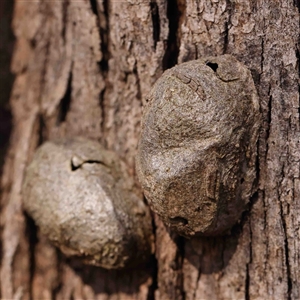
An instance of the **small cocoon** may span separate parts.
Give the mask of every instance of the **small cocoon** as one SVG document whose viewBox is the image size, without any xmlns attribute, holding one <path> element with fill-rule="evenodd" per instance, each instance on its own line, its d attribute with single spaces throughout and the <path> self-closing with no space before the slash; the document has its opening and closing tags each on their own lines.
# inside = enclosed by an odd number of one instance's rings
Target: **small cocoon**
<svg viewBox="0 0 300 300">
<path fill-rule="evenodd" d="M 67 256 L 80 256 L 87 263 L 109 269 L 121 268 L 135 265 L 146 260 L 150 256 L 152 245 L 152 228 L 150 214 L 148 208 L 144 203 L 141 193 L 135 187 L 134 182 L 127 170 L 125 163 L 121 161 L 115 153 L 105 150 L 99 143 L 83 138 L 75 138 L 48 142 L 44 143 L 36 152 L 26 171 L 23 187 L 23 207 L 33 219 L 42 232 Z"/>
</svg>

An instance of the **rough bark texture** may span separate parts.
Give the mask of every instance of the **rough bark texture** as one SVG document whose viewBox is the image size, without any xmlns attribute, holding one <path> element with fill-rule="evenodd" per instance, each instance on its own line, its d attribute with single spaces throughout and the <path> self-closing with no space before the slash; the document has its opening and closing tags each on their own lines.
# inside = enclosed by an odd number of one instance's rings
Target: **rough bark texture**
<svg viewBox="0 0 300 300">
<path fill-rule="evenodd" d="M 31 1 L 15 0 L 13 27 L 16 43 L 11 68 L 16 76 L 10 100 L 13 117 L 13 130 L 1 180 L 1 298 L 6 299 L 198 299 L 300 299 L 300 259 L 299 255 L 300 201 L 300 172 L 299 33 L 299 0 L 235 0 L 134 0 L 121 2 L 113 0 L 93 0 Z M 176 64 L 204 56 L 224 54 L 232 54 L 250 68 L 259 94 L 263 123 L 258 144 L 259 157 L 257 162 L 258 192 L 251 198 L 249 209 L 228 236 L 187 240 L 167 231 L 159 219 L 155 216 L 156 252 L 148 266 L 126 271 L 110 271 L 82 265 L 80 261 L 67 259 L 48 243 L 22 209 L 21 187 L 25 168 L 37 146 L 45 141 L 59 137 L 81 135 L 100 141 L 106 148 L 117 152 L 130 165 L 130 172 L 134 174 L 134 160 L 140 128 L 142 101 L 162 71 Z"/>
</svg>

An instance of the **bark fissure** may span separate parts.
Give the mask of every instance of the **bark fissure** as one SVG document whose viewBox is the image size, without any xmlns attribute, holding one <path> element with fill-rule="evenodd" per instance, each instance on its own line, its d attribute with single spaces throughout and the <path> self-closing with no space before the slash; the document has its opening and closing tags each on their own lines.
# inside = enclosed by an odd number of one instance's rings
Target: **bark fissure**
<svg viewBox="0 0 300 300">
<path fill-rule="evenodd" d="M 267 211 L 265 201 L 264 202 L 265 196 L 265 191 L 263 190 L 261 190 L 261 196 L 263 204 L 264 211 L 263 209 L 264 215 L 263 221 L 264 227 L 264 231 L 266 231 L 267 227 Z"/>
<path fill-rule="evenodd" d="M 40 96 L 42 96 L 44 91 L 44 89 L 46 85 L 46 81 L 47 79 L 46 74 L 48 67 L 49 62 L 50 48 L 50 41 L 48 40 L 45 46 L 45 56 L 43 65 L 43 69 L 41 71 L 41 76 L 40 81 L 41 79 L 40 88 L 41 88 L 40 92 Z M 43 98 L 41 97 L 38 99 L 40 100 Z"/>
<path fill-rule="evenodd" d="M 297 8 L 300 13 L 300 0 L 294 0 L 293 3 L 293 5 L 297 7 Z"/>
<path fill-rule="evenodd" d="M 297 66 L 299 79 L 300 77 L 300 52 L 299 50 L 300 44 L 295 47 L 297 47 L 296 50 Z M 299 126 L 300 124 L 300 79 L 297 80 L 299 80 L 298 87 L 298 116 Z M 298 1 L 299 3 L 299 13 L 300 11 L 300 0 Z"/>
<path fill-rule="evenodd" d="M 249 220 L 251 212 L 253 205 L 257 202 L 258 198 L 258 193 L 257 188 L 256 190 L 250 198 L 248 203 L 246 206 L 245 210 L 242 214 L 238 223 L 233 226 L 230 233 L 232 234 L 230 235 L 240 235 L 242 232 L 243 228 L 245 225 Z"/>
<path fill-rule="evenodd" d="M 224 38 L 224 45 L 223 54 L 226 54 L 227 49 L 228 45 L 229 35 L 229 20 L 225 22 Z"/>
<path fill-rule="evenodd" d="M 99 18 L 103 18 L 103 22 L 100 22 L 100 27 L 99 28 L 100 32 L 101 44 L 102 60 L 100 61 L 100 65 L 104 79 L 106 79 L 106 78 L 108 71 L 108 62 L 110 57 L 109 46 L 109 33 L 110 29 L 109 28 L 109 0 L 103 0 L 103 12 L 99 17 Z"/>
<path fill-rule="evenodd" d="M 266 150 L 265 157 L 267 157 L 269 150 L 270 146 L 269 143 L 270 143 L 269 139 L 271 127 L 272 121 L 272 101 L 273 99 L 271 93 L 271 88 L 269 85 L 268 96 L 268 102 L 267 119 L 266 138 Z"/>
<path fill-rule="evenodd" d="M 92 11 L 97 17 L 98 20 L 98 7 L 97 0 L 90 0 L 91 7 Z"/>
<path fill-rule="evenodd" d="M 291 272 L 290 268 L 289 255 L 289 244 L 287 234 L 287 230 L 286 219 L 285 221 L 286 216 L 283 210 L 283 205 L 281 197 L 281 195 L 277 195 L 279 196 L 280 210 L 280 215 L 282 222 L 284 238 L 285 265 L 286 267 L 287 285 L 288 290 L 287 291 L 288 300 L 291 300 L 291 294 L 293 287 Z M 281 176 L 282 175 L 283 176 L 282 179 L 284 178 L 284 173 L 283 168 L 284 170 L 284 166 L 282 166 Z M 278 185 L 281 186 L 282 182 Z"/>
<path fill-rule="evenodd" d="M 228 15 L 224 25 L 225 27 L 224 34 L 224 45 L 223 54 L 225 54 L 227 53 L 227 49 L 229 44 L 229 31 L 231 27 L 231 19 L 232 11 L 234 8 L 234 2 L 232 2 L 228 0 L 226 0 L 226 6 Z"/>
<path fill-rule="evenodd" d="M 66 30 L 68 18 L 68 10 L 70 2 L 69 1 L 71 0 L 64 0 L 62 6 L 62 37 L 65 44 L 66 42 Z"/>
<path fill-rule="evenodd" d="M 11 65 L 12 59 L 12 50 L 15 38 L 12 31 L 11 25 L 11 21 L 13 13 L 13 1 L 1 1 L 0 6 L 1 34 L 0 35 L 0 79 L 0 217 L 3 203 L 1 201 L 2 192 L 4 193 L 3 187 L 1 183 L 3 168 L 9 145 L 9 139 L 12 131 L 13 121 L 11 111 L 9 104 L 9 97 L 11 93 L 13 85 L 14 77 Z M 0 262 L 2 257 L 2 240 L 0 237 Z M 0 236 L 2 236 L 2 227 L 3 225 L 0 221 Z"/>
<path fill-rule="evenodd" d="M 43 115 L 41 114 L 39 115 L 39 119 L 38 136 L 38 142 L 37 144 L 38 146 L 42 144 L 45 140 L 47 136 L 46 127 L 45 121 Z"/>
<path fill-rule="evenodd" d="M 8 148 L 8 144 L 10 135 L 12 131 L 12 115 L 10 109 L 6 108 L 2 110 L 0 107 L 0 159 L 0 177 L 1 179 L 3 169 L 4 159 L 6 155 Z M 1 196 L 2 190 L 2 186 L 0 184 L 0 198 Z M 1 210 L 1 200 L 0 202 L 0 212 Z M 0 250 L 0 259 L 1 257 L 1 248 Z M 1 241 L 0 243 L 0 248 L 1 246 Z M 0 232 L 1 234 L 1 229 Z"/>
<path fill-rule="evenodd" d="M 177 64 L 177 62 L 179 51 L 178 31 L 179 27 L 179 20 L 180 16 L 179 3 L 180 0 L 167 0 L 167 15 L 169 22 L 169 31 L 167 43 L 165 53 L 163 59 L 163 70 L 165 70 L 172 67 Z"/>
<path fill-rule="evenodd" d="M 245 287 L 245 298 L 246 300 L 250 300 L 250 272 L 249 268 L 252 263 L 252 235 L 251 222 L 250 220 L 249 233 L 249 261 L 246 265 L 246 270 Z"/>
<path fill-rule="evenodd" d="M 98 64 L 104 82 L 106 83 L 99 95 L 99 105 L 101 109 L 101 121 L 100 128 L 102 134 L 105 130 L 105 117 L 106 119 L 104 105 L 105 97 L 109 83 L 108 84 L 109 60 L 110 56 L 109 47 L 109 0 L 103 0 L 101 9 L 98 8 L 97 0 L 90 0 L 93 13 L 97 16 L 97 26 L 99 30 L 100 40 L 100 47 L 102 56 L 100 61 Z M 102 142 L 104 143 L 104 138 L 102 138 Z"/>
<path fill-rule="evenodd" d="M 250 300 L 250 290 L 249 292 L 250 285 L 250 281 L 249 266 L 249 262 L 246 266 L 246 271 L 245 286 L 245 298 L 246 300 Z"/>
<path fill-rule="evenodd" d="M 155 294 L 158 289 L 158 271 L 159 273 L 158 266 L 158 261 L 154 253 L 153 254 L 150 260 L 152 267 L 152 283 L 149 287 L 148 295 L 147 296 L 147 300 L 156 300 L 155 298 Z M 153 241 L 153 245 L 155 245 L 156 241 L 155 242 L 156 236 L 156 232 L 157 228 L 154 217 L 152 219 L 152 225 Z M 144 196 L 143 200 L 146 205 L 147 203 L 147 201 L 145 197 Z"/>
<path fill-rule="evenodd" d="M 26 216 L 27 231 L 26 229 L 29 241 L 29 250 L 30 256 L 29 254 L 30 264 L 30 268 L 29 273 L 30 271 L 29 286 L 30 287 L 29 292 L 30 298 L 33 299 L 33 284 L 34 276 L 36 268 L 35 259 L 35 249 L 38 241 L 37 236 L 37 229 L 33 220 L 28 216 Z"/>
<path fill-rule="evenodd" d="M 260 165 L 261 165 L 259 153 L 260 145 L 260 140 L 258 139 L 256 146 L 257 146 L 256 149 L 257 153 L 255 165 L 256 165 L 255 171 L 256 169 L 256 179 L 254 185 L 255 183 L 257 196 L 258 199 L 258 194 L 260 178 Z"/>
<path fill-rule="evenodd" d="M 65 94 L 61 100 L 58 109 L 58 113 L 56 126 L 66 121 L 66 117 L 68 112 L 69 111 L 72 97 L 72 76 L 73 78 L 72 71 L 72 64 L 71 66 L 69 76 L 65 92 Z"/>
<path fill-rule="evenodd" d="M 104 79 L 106 78 L 108 70 L 109 50 L 108 51 L 109 45 L 108 46 L 109 40 L 108 36 L 109 32 L 109 12 L 108 1 L 110 0 L 103 0 L 102 4 L 103 6 L 101 11 L 98 6 L 97 0 L 89 0 L 90 2 L 92 11 L 96 17 L 97 21 L 97 27 L 99 31 L 100 40 L 101 42 L 100 47 L 102 55 L 102 58 L 100 62 L 99 61 L 99 66 Z"/>
<path fill-rule="evenodd" d="M 100 125 L 101 133 L 105 132 L 105 119 L 106 115 L 105 114 L 104 103 L 105 95 L 107 90 L 106 87 L 101 91 L 101 92 L 99 96 L 99 105 L 101 109 L 101 121 Z M 102 137 L 101 141 L 104 145 L 105 141 L 104 137 Z"/>
<path fill-rule="evenodd" d="M 154 49 L 156 49 L 157 42 L 160 41 L 160 19 L 158 6 L 156 0 L 151 0 L 150 4 L 152 23 L 153 31 L 153 35 Z"/>
<path fill-rule="evenodd" d="M 185 256 L 185 239 L 182 237 L 178 236 L 176 240 L 176 245 L 177 243 L 178 250 L 176 254 L 177 255 L 176 260 L 176 265 L 175 267 L 180 273 L 178 277 L 179 282 L 178 283 L 178 287 L 181 292 L 181 299 L 184 300 L 186 299 L 186 297 L 184 289 L 184 279 L 182 269 L 183 263 L 183 259 Z"/>
<path fill-rule="evenodd" d="M 137 68 L 137 66 L 135 66 L 133 70 L 133 74 L 135 75 L 136 79 L 137 90 L 137 94 L 136 95 L 137 99 L 141 100 L 142 99 L 141 88 L 140 84 L 140 80 Z M 142 106 L 142 101 L 141 104 Z"/>
<path fill-rule="evenodd" d="M 260 65 L 260 77 L 262 73 L 263 73 L 264 67 L 264 38 L 261 38 L 261 49 L 260 58 L 261 56 Z M 259 81 L 260 83 L 260 80 Z"/>
</svg>

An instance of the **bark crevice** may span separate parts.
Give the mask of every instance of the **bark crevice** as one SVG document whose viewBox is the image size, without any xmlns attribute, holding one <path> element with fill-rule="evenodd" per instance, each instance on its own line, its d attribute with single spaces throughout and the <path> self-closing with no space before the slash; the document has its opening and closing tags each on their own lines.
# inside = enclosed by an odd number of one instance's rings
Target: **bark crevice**
<svg viewBox="0 0 300 300">
<path fill-rule="evenodd" d="M 68 8 L 70 3 L 69 1 L 71 0 L 64 0 L 62 6 L 62 37 L 65 44 L 66 42 L 66 30 L 68 19 Z"/>
<path fill-rule="evenodd" d="M 178 31 L 180 27 L 179 22 L 180 16 L 179 1 L 181 0 L 167 0 L 167 17 L 169 21 L 169 31 L 167 43 L 165 53 L 163 59 L 163 70 L 165 70 L 172 67 L 177 64 L 178 57 L 179 53 L 179 48 Z"/>
<path fill-rule="evenodd" d="M 245 287 L 245 298 L 246 300 L 250 300 L 250 266 L 252 263 L 252 234 L 251 223 L 250 221 L 249 232 L 249 261 L 246 265 L 246 270 Z"/>
<path fill-rule="evenodd" d="M 34 222 L 30 217 L 26 215 L 26 232 L 28 237 L 29 243 L 29 253 L 30 267 L 29 271 L 30 275 L 29 278 L 29 292 L 28 290 L 31 299 L 34 299 L 33 294 L 33 282 L 36 269 L 35 256 L 35 252 L 36 246 L 38 242 L 37 233 L 37 228 Z"/>
<path fill-rule="evenodd" d="M 298 73 L 299 78 L 300 76 L 300 53 L 299 49 L 300 45 L 300 41 L 299 39 L 299 44 L 297 45 L 296 52 L 297 63 Z M 299 126 L 300 124 L 300 82 L 299 80 L 298 87 L 298 102 L 299 100 L 298 105 L 298 116 Z M 299 5 L 299 14 L 300 12 L 300 0 L 298 1 Z"/>
<path fill-rule="evenodd" d="M 292 299 L 291 294 L 293 288 L 292 277 L 290 268 L 289 257 L 289 246 L 287 234 L 287 227 L 285 217 L 286 217 L 283 211 L 283 207 L 282 200 L 280 200 L 280 214 L 282 222 L 284 237 L 284 248 L 286 271 L 287 281 L 287 285 L 288 289 L 287 294 L 288 297 L 287 300 L 291 300 Z"/>
<path fill-rule="evenodd" d="M 294 6 L 297 7 L 297 8 L 300 13 L 300 0 L 294 0 L 293 3 Z"/>
<path fill-rule="evenodd" d="M 267 157 L 270 146 L 269 143 L 270 143 L 269 139 L 271 127 L 272 121 L 272 104 L 273 98 L 271 92 L 271 86 L 269 86 L 268 95 L 268 104 L 267 102 L 268 107 L 267 114 L 267 119 L 266 138 L 266 150 L 265 157 Z M 272 143 L 274 143 L 273 141 Z"/>
<path fill-rule="evenodd" d="M 69 76 L 66 88 L 65 93 L 63 97 L 60 102 L 58 110 L 57 122 L 56 125 L 58 125 L 66 121 L 66 117 L 68 112 L 69 111 L 72 97 L 72 76 L 73 78 L 72 69 L 72 64 L 71 66 Z"/>
<path fill-rule="evenodd" d="M 136 79 L 137 90 L 137 94 L 136 95 L 137 99 L 141 100 L 142 98 L 141 88 L 140 84 L 140 80 L 137 68 L 137 66 L 135 66 L 133 70 L 133 74 L 135 75 Z"/>
<path fill-rule="evenodd" d="M 152 23 L 153 31 L 153 35 L 154 49 L 156 49 L 157 42 L 160 41 L 160 19 L 158 6 L 156 0 L 151 0 L 150 4 Z"/>
<path fill-rule="evenodd" d="M 231 0 L 226 0 L 226 7 L 228 14 L 227 21 L 226 19 L 224 26 L 225 26 L 224 30 L 225 28 L 223 35 L 224 33 L 224 45 L 223 54 L 226 54 L 229 44 L 229 31 L 231 27 L 231 20 L 232 12 L 234 9 L 234 2 L 229 1 Z"/>
<path fill-rule="evenodd" d="M 103 9 L 102 13 L 100 13 L 98 17 L 100 22 L 99 23 L 99 29 L 100 33 L 101 45 L 102 58 L 100 62 L 101 71 L 104 78 L 104 80 L 107 76 L 109 65 L 108 67 L 108 62 L 110 57 L 109 46 L 109 0 L 103 0 Z"/>
</svg>

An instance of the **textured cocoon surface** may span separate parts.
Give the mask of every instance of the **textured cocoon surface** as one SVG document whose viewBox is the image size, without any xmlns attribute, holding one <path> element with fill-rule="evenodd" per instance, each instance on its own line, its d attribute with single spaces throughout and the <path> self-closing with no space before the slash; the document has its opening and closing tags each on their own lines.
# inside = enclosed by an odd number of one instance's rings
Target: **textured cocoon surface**
<svg viewBox="0 0 300 300">
<path fill-rule="evenodd" d="M 229 54 L 217 57 L 209 57 L 181 64 L 166 71 L 154 85 L 146 101 L 143 113 L 142 128 L 136 160 L 137 172 L 145 195 L 151 207 L 161 218 L 165 224 L 184 236 L 203 235 L 217 235 L 226 231 L 236 223 L 254 191 L 252 186 L 256 176 L 255 164 L 256 162 L 257 142 L 260 119 L 258 96 L 249 70 Z"/>
<path fill-rule="evenodd" d="M 70 140 L 64 140 L 44 143 L 37 151 L 31 163 L 27 168 L 23 189 L 23 204 L 25 209 L 47 237 L 67 255 L 72 256 L 82 256 L 85 262 L 110 269 L 123 267 L 136 264 L 147 259 L 151 251 L 151 239 L 152 235 L 151 218 L 148 209 L 143 202 L 141 195 L 135 189 L 133 181 L 129 175 L 125 165 L 114 153 L 104 150 L 102 146 L 96 142 L 81 138 Z"/>
</svg>

